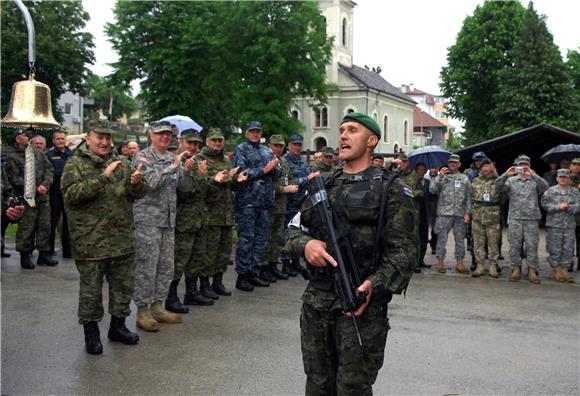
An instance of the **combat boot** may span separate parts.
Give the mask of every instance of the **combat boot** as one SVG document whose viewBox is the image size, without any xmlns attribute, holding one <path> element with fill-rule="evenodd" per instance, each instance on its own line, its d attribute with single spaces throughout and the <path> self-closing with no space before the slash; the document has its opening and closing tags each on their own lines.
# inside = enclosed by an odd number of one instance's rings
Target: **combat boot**
<svg viewBox="0 0 580 396">
<path fill-rule="evenodd" d="M 182 319 L 180 315 L 173 313 L 169 312 L 163 308 L 161 301 L 155 301 L 151 306 L 150 311 L 153 319 L 160 323 L 177 324 L 181 323 Z"/>
<path fill-rule="evenodd" d="M 220 273 L 216 273 L 213 277 L 212 289 L 219 295 L 226 296 L 231 296 L 232 292 L 225 287 L 223 283 L 223 272 L 218 272 Z"/>
<path fill-rule="evenodd" d="M 455 271 L 456 273 L 467 274 L 467 275 L 469 274 L 469 270 L 464 266 L 464 260 L 462 259 L 457 259 L 456 264 Z"/>
<path fill-rule="evenodd" d="M 269 264 L 269 268 L 272 275 L 276 278 L 282 280 L 288 280 L 289 278 L 288 274 L 283 272 L 283 271 L 278 270 L 276 261 Z"/>
<path fill-rule="evenodd" d="M 485 273 L 485 270 L 483 264 L 477 264 L 475 271 L 472 274 L 473 277 L 479 277 Z"/>
<path fill-rule="evenodd" d="M 269 287 L 270 283 L 269 282 L 262 279 L 256 274 L 250 272 L 250 273 L 247 274 L 249 283 L 253 286 L 258 287 Z"/>
<path fill-rule="evenodd" d="M 495 264 L 491 264 L 490 266 L 489 273 L 490 277 L 494 278 L 498 278 L 499 276 L 499 274 L 497 270 L 497 265 Z"/>
<path fill-rule="evenodd" d="M 290 261 L 289 259 L 288 270 L 288 275 L 291 277 L 296 277 L 298 274 L 296 264 L 297 259 L 291 259 Z"/>
<path fill-rule="evenodd" d="M 200 292 L 202 296 L 211 299 L 215 300 L 219 299 L 219 295 L 212 289 L 209 282 L 209 278 L 207 276 L 203 276 L 199 278 L 200 280 Z"/>
<path fill-rule="evenodd" d="M 26 269 L 34 269 L 36 265 L 32 262 L 31 258 L 31 254 L 27 252 L 21 252 L 20 255 L 20 260 L 21 268 Z"/>
<path fill-rule="evenodd" d="M 244 291 L 251 292 L 255 289 L 254 288 L 249 282 L 248 278 L 248 274 L 238 274 L 238 276 L 235 287 L 240 290 Z"/>
<path fill-rule="evenodd" d="M 268 265 L 264 265 L 260 267 L 260 271 L 259 278 L 265 282 L 274 283 L 277 281 L 276 277 L 271 273 L 270 268 Z"/>
<path fill-rule="evenodd" d="M 197 277 L 193 277 L 191 278 L 186 278 L 186 292 L 184 296 L 184 304 L 189 305 L 202 305 L 204 306 L 213 305 L 214 303 L 213 299 L 204 297 L 198 290 L 197 285 Z"/>
<path fill-rule="evenodd" d="M 51 266 L 55 266 L 59 264 L 59 262 L 48 252 L 40 252 L 37 261 L 37 265 L 42 266 L 42 265 Z"/>
<path fill-rule="evenodd" d="M 516 282 L 520 280 L 521 278 L 521 268 L 518 266 L 513 266 L 512 271 L 512 273 L 509 279 L 510 282 Z"/>
<path fill-rule="evenodd" d="M 165 302 L 165 309 L 172 312 L 184 314 L 189 312 L 189 308 L 182 304 L 177 294 L 177 288 L 180 280 L 173 280 L 170 285 L 168 296 Z"/>
<path fill-rule="evenodd" d="M 438 261 L 437 267 L 437 271 L 440 273 L 446 273 L 446 268 L 444 258 L 439 258 Z"/>
<path fill-rule="evenodd" d="M 557 266 L 554 270 L 555 277 L 555 281 L 563 283 L 570 282 L 570 283 L 574 282 L 573 277 L 569 274 L 567 270 L 561 266 Z"/>
<path fill-rule="evenodd" d="M 112 341 L 120 342 L 127 345 L 133 345 L 137 344 L 139 340 L 139 336 L 135 333 L 130 331 L 126 326 L 124 317 L 120 317 L 112 316 L 110 326 L 108 333 L 108 339 Z"/>
<path fill-rule="evenodd" d="M 83 325 L 85 337 L 85 344 L 86 352 L 90 354 L 95 355 L 102 354 L 103 350 L 102 344 L 100 338 L 100 334 L 97 322 L 92 321 Z"/>
<path fill-rule="evenodd" d="M 540 284 L 540 278 L 539 278 L 537 270 L 533 268 L 529 268 L 528 271 L 528 281 L 534 284 Z"/>
<path fill-rule="evenodd" d="M 137 326 L 142 329 L 146 331 L 154 332 L 159 330 L 159 324 L 153 317 L 151 313 L 150 309 L 148 305 L 138 306 L 137 319 Z"/>
</svg>

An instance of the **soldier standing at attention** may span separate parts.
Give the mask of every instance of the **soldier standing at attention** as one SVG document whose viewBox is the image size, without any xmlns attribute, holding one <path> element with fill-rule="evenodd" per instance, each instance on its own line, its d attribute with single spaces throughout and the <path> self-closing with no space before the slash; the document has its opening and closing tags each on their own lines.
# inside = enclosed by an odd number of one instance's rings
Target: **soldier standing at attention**
<svg viewBox="0 0 580 396">
<path fill-rule="evenodd" d="M 274 181 L 280 176 L 281 172 L 279 161 L 268 148 L 260 144 L 262 133 L 261 123 L 257 121 L 251 121 L 246 125 L 245 132 L 246 141 L 235 148 L 232 161 L 242 172 L 243 177 L 248 177 L 244 182 L 238 183 L 235 197 L 236 215 L 236 223 L 238 234 L 238 240 L 235 260 L 238 277 L 235 287 L 243 291 L 253 291 L 253 286 L 260 287 L 268 287 L 269 283 L 259 276 L 261 271 L 264 271 L 261 264 L 268 239 L 269 222 L 268 217 L 268 210 L 273 207 L 275 202 Z"/>
<path fill-rule="evenodd" d="M 151 145 L 142 151 L 134 158 L 133 163 L 137 166 L 141 165 L 144 179 L 149 184 L 149 189 L 145 197 L 135 202 L 133 206 L 135 225 L 135 246 L 136 252 L 135 287 L 133 298 L 138 308 L 137 325 L 145 331 L 158 331 L 160 322 L 175 324 L 182 321 L 181 316 L 164 310 L 163 302 L 167 297 L 174 270 L 174 237 L 177 195 L 176 191 L 179 183 L 181 192 L 193 189 L 193 179 L 190 172 L 196 159 L 191 158 L 181 165 L 182 159 L 187 152 L 176 155 L 168 151 L 172 136 L 171 124 L 165 121 L 152 123 L 150 133 Z"/>
<path fill-rule="evenodd" d="M 530 167 L 530 157 L 521 154 L 515 161 L 515 166 L 510 167 L 506 172 L 497 179 L 496 184 L 498 191 L 506 193 L 509 199 L 508 224 L 508 237 L 510 248 L 510 258 L 512 265 L 512 273 L 509 280 L 515 282 L 521 279 L 522 252 L 525 243 L 526 260 L 528 264 L 528 280 L 532 283 L 539 285 L 540 281 L 537 270 L 538 264 L 539 224 L 541 217 L 539 198 L 549 187 L 547 182 L 536 174 Z"/>
<path fill-rule="evenodd" d="M 327 250 L 325 241 L 327 225 L 322 222 L 311 200 L 307 198 L 288 230 L 288 241 L 285 248 L 292 254 L 306 259 L 312 277 L 302 297 L 303 303 L 301 315 L 301 340 L 307 395 L 369 395 L 383 362 L 389 323 L 387 316 L 387 307 L 393 293 L 399 294 L 407 288 L 417 260 L 417 215 L 412 200 L 406 196 L 406 191 L 395 175 L 387 181 L 382 171 L 371 166 L 371 155 L 381 135 L 380 128 L 371 117 L 358 113 L 349 113 L 343 118 L 339 134 L 339 157 L 345 164 L 335 172 L 324 176 L 327 195 L 334 217 L 334 224 L 338 234 L 349 233 L 347 238 L 350 242 L 363 280 L 357 290 L 369 292 L 365 302 L 355 312 L 363 344 L 361 348 L 353 331 L 352 319 L 346 316 L 334 287 L 333 275 L 329 267 L 336 267 L 337 263 Z M 378 221 L 385 222 L 378 248 L 380 253 L 378 262 L 373 262 L 374 237 Z M 378 219 L 384 183 L 389 183 L 384 218 Z"/>
<path fill-rule="evenodd" d="M 431 181 L 430 192 L 439 196 L 438 203 L 435 230 L 438 236 L 437 240 L 436 255 L 438 259 L 437 269 L 439 273 L 445 273 L 446 269 L 445 262 L 446 246 L 449 230 L 453 228 L 455 244 L 455 253 L 456 263 L 455 272 L 463 274 L 469 274 L 469 270 L 464 266 L 465 246 L 465 224 L 469 222 L 469 214 L 471 210 L 470 183 L 467 177 L 459 172 L 461 164 L 459 155 L 451 154 L 448 160 L 448 167 L 443 167 L 437 177 Z"/>
<path fill-rule="evenodd" d="M 576 224 L 575 216 L 580 210 L 580 193 L 575 186 L 570 186 L 570 169 L 559 169 L 557 172 L 557 185 L 550 187 L 543 195 L 541 199 L 541 205 L 547 212 L 546 225 L 548 229 L 547 242 L 547 250 L 549 254 L 548 260 L 555 273 L 555 280 L 559 282 L 566 282 L 573 283 L 574 279 L 567 269 L 573 262 L 574 244 L 574 236 Z"/>
<path fill-rule="evenodd" d="M 571 167 L 570 186 L 574 187 L 580 191 L 580 158 L 574 158 L 571 163 Z M 576 250 L 577 270 L 580 270 L 580 262 L 579 258 L 580 254 L 580 212 L 578 212 L 575 217 L 576 221 L 575 236 L 576 241 L 575 244 Z M 573 261 L 568 269 L 572 272 L 574 269 L 574 262 Z"/>
<path fill-rule="evenodd" d="M 473 277 L 478 277 L 484 274 L 485 270 L 484 264 L 487 247 L 489 263 L 489 275 L 493 278 L 498 278 L 499 274 L 497 270 L 497 262 L 499 255 L 499 241 L 501 237 L 500 229 L 501 211 L 500 207 L 502 199 L 502 194 L 496 189 L 496 180 L 498 176 L 493 165 L 489 159 L 485 158 L 480 161 L 480 165 L 478 169 L 478 177 L 475 178 L 471 186 L 472 218 L 472 226 L 476 266 L 475 270 L 472 274 Z"/>
<path fill-rule="evenodd" d="M 134 172 L 129 162 L 116 156 L 111 149 L 112 131 L 100 125 L 92 125 L 86 137 L 86 143 L 79 145 L 74 156 L 65 165 L 61 181 L 61 188 L 69 221 L 74 258 L 80 277 L 79 304 L 78 312 L 79 322 L 84 327 L 86 350 L 89 354 L 102 354 L 102 346 L 97 322 L 101 320 L 104 314 L 102 299 L 103 277 L 106 276 L 109 287 L 109 310 L 111 321 L 108 336 L 110 340 L 130 345 L 138 343 L 140 337 L 125 327 L 125 319 L 130 313 L 130 302 L 133 291 L 135 262 L 134 257 L 134 227 L 131 201 L 143 197 L 148 187 L 143 181 L 139 166 Z"/>
</svg>

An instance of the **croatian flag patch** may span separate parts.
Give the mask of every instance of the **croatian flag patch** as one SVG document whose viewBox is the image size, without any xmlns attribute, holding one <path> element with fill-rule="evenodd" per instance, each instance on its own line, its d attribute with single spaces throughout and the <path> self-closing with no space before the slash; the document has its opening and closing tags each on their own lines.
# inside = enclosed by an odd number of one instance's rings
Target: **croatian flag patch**
<svg viewBox="0 0 580 396">
<path fill-rule="evenodd" d="M 414 197 L 413 187 L 412 189 L 412 187 L 408 185 L 404 185 L 403 187 L 403 191 L 405 195 L 410 197 Z"/>
</svg>

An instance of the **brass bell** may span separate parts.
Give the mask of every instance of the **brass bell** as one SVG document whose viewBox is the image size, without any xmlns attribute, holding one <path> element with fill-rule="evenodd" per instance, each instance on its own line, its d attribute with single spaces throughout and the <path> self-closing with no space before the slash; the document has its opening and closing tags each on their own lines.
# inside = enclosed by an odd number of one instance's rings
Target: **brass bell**
<svg viewBox="0 0 580 396">
<path fill-rule="evenodd" d="M 45 84 L 35 80 L 33 74 L 30 74 L 29 79 L 14 83 L 12 90 L 11 99 L 7 113 L 1 122 L 3 126 L 26 128 L 30 127 L 35 128 L 58 128 L 59 124 L 54 118 L 52 113 L 51 94 L 49 86 Z"/>
</svg>

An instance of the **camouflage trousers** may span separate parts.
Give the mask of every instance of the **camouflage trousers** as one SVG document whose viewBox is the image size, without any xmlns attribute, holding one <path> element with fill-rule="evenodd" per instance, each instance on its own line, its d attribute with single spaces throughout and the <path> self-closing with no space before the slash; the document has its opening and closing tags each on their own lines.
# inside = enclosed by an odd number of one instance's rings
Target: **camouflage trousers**
<svg viewBox="0 0 580 396">
<path fill-rule="evenodd" d="M 549 264 L 554 268 L 559 265 L 567 267 L 573 262 L 575 238 L 575 228 L 560 228 L 548 227 L 547 240 L 546 239 L 547 247 L 547 251 L 549 255 L 548 260 Z"/>
<path fill-rule="evenodd" d="M 75 263 L 80 276 L 80 281 L 78 315 L 80 325 L 93 321 L 99 321 L 103 318 L 104 312 L 102 297 L 103 278 L 105 277 L 109 285 L 109 299 L 108 310 L 111 315 L 119 317 L 126 317 L 130 315 L 130 302 L 133 291 L 134 282 L 135 258 L 133 254 L 123 256 L 98 260 L 92 260 L 88 261 L 80 260 L 76 260 Z"/>
<path fill-rule="evenodd" d="M 269 220 L 270 224 L 269 231 L 268 241 L 265 253 L 264 258 L 265 263 L 270 263 L 275 262 L 278 258 L 280 254 L 281 250 L 284 245 L 284 223 L 286 215 L 284 212 L 280 213 L 271 211 L 269 214 Z"/>
<path fill-rule="evenodd" d="M 487 254 L 490 265 L 497 265 L 499 254 L 499 243 L 501 236 L 499 223 L 495 224 L 484 224 L 476 220 L 472 220 L 472 229 L 474 245 L 474 252 L 477 265 L 478 264 L 485 265 L 486 248 L 487 246 Z"/>
<path fill-rule="evenodd" d="M 465 255 L 465 235 L 466 229 L 463 217 L 457 216 L 438 216 L 436 221 L 435 230 L 437 235 L 436 256 L 438 258 L 445 258 L 446 254 L 446 247 L 449 230 L 453 227 L 453 232 L 455 244 L 455 259 L 463 259 Z"/>
<path fill-rule="evenodd" d="M 250 273 L 259 274 L 261 264 L 268 239 L 269 224 L 268 213 L 267 209 L 245 208 L 241 208 L 236 211 L 236 224 L 238 235 L 235 263 L 235 269 L 238 274 L 243 274 Z"/>
<path fill-rule="evenodd" d="M 175 232 L 174 265 L 174 270 L 173 279 L 179 281 L 185 273 L 185 278 L 189 278 L 203 276 L 208 276 L 208 264 L 206 254 L 206 241 L 205 228 L 201 228 L 200 230 L 187 232 Z"/>
<path fill-rule="evenodd" d="M 26 203 L 24 204 L 25 208 L 24 214 L 18 223 L 18 228 L 16 236 L 15 247 L 18 252 L 31 253 L 35 248 L 42 252 L 50 252 L 50 246 L 49 242 L 51 225 L 50 218 L 50 207 L 48 198 L 35 201 L 37 206 L 31 207 Z"/>
<path fill-rule="evenodd" d="M 388 319 L 380 308 L 370 304 L 361 317 L 356 318 L 364 348 L 359 347 L 353 327 L 352 320 L 337 310 L 328 312 L 315 309 L 311 304 L 303 303 L 300 320 L 301 334 L 301 344 L 304 368 L 307 377 L 305 395 L 372 395 L 372 387 L 383 364 L 384 354 L 389 326 Z"/>
<path fill-rule="evenodd" d="M 525 256 L 529 267 L 537 269 L 538 265 L 539 224 L 538 220 L 510 220 L 508 226 L 508 231 L 509 253 L 512 266 L 516 266 L 520 267 L 522 264 L 522 256 Z"/>
<path fill-rule="evenodd" d="M 206 226 L 204 231 L 207 239 L 206 246 L 206 252 L 208 264 L 208 276 L 225 272 L 232 252 L 232 226 Z"/>
<path fill-rule="evenodd" d="M 174 266 L 174 228 L 164 227 L 151 227 L 137 224 L 135 227 L 135 260 L 136 264 L 135 273 L 135 287 L 133 295 L 134 302 L 138 306 L 146 305 L 165 300 L 167 296 L 169 286 L 173 278 Z"/>
</svg>

